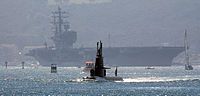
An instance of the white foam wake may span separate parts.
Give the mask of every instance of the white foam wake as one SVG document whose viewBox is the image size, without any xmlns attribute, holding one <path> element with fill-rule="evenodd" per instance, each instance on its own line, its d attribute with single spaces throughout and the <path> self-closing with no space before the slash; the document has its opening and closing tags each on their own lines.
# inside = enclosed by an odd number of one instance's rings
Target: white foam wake
<svg viewBox="0 0 200 96">
<path fill-rule="evenodd" d="M 144 77 L 146 78 L 133 78 L 135 79 L 131 78 L 124 78 L 123 81 L 115 81 L 118 82 L 166 82 L 177 81 L 181 81 L 194 80 L 200 80 L 200 78 L 168 78 L 164 77 L 162 78 L 158 78 L 154 77 L 148 78 Z"/>
</svg>

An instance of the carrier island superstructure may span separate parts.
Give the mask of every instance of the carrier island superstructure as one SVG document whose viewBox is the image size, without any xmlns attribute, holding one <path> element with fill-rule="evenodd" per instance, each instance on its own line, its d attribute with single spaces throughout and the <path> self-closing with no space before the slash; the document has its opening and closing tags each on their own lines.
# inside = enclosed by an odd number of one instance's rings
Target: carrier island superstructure
<svg viewBox="0 0 200 96">
<path fill-rule="evenodd" d="M 52 12 L 53 21 L 52 23 L 54 35 L 50 38 L 54 41 L 54 46 L 52 47 L 48 47 L 46 43 L 44 48 L 39 48 L 30 50 L 26 55 L 32 56 L 33 57 L 43 66 L 49 66 L 54 63 L 61 67 L 62 66 L 84 66 L 84 62 L 87 61 L 91 61 L 89 60 L 94 59 L 96 48 L 84 48 L 73 48 L 73 44 L 76 42 L 77 38 L 77 32 L 70 29 L 70 25 L 68 21 L 66 21 L 68 17 L 66 16 L 67 12 L 62 11 L 60 7 L 58 7 L 58 11 Z M 111 47 L 105 47 L 103 53 L 105 58 L 105 64 L 109 66 L 168 66 L 172 65 L 172 62 L 173 58 L 183 51 L 184 51 L 184 47 L 166 47 L 162 46 L 156 47 L 115 47 L 109 46 Z"/>
</svg>

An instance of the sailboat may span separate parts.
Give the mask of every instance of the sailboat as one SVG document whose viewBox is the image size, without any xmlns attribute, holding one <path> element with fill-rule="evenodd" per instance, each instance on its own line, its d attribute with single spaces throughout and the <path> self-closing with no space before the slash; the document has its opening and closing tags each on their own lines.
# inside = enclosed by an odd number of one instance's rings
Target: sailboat
<svg viewBox="0 0 200 96">
<path fill-rule="evenodd" d="M 187 30 L 185 30 L 185 35 L 184 39 L 185 43 L 185 60 L 186 62 L 185 66 L 185 70 L 193 70 L 192 64 L 191 66 L 190 64 L 188 51 L 188 47 L 187 36 Z"/>
</svg>

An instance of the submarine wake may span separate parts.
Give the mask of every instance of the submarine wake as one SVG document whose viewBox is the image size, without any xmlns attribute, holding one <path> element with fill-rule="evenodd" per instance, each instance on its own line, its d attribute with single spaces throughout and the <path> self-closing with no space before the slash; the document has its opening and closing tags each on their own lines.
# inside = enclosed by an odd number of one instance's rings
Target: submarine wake
<svg viewBox="0 0 200 96">
<path fill-rule="evenodd" d="M 131 82 L 135 83 L 133 82 L 138 83 L 149 83 L 164 82 L 172 82 L 187 81 L 200 81 L 200 78 L 133 78 L 135 79 L 131 78 L 124 78 L 123 81 L 115 81 L 118 82 Z"/>
</svg>

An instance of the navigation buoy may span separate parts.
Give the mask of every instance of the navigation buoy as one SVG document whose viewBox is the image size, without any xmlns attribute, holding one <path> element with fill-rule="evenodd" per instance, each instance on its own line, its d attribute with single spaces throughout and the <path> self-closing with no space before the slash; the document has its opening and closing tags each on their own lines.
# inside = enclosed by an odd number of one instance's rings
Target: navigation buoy
<svg viewBox="0 0 200 96">
<path fill-rule="evenodd" d="M 115 76 L 117 76 L 117 68 L 116 66 L 115 72 Z"/>
<path fill-rule="evenodd" d="M 25 62 L 23 60 L 22 65 L 22 69 L 24 69 L 24 66 Z"/>
<path fill-rule="evenodd" d="M 57 73 L 57 68 L 56 64 L 51 64 L 51 73 Z"/>
<path fill-rule="evenodd" d="M 8 64 L 7 60 L 5 63 L 5 67 L 7 68 Z"/>
</svg>

